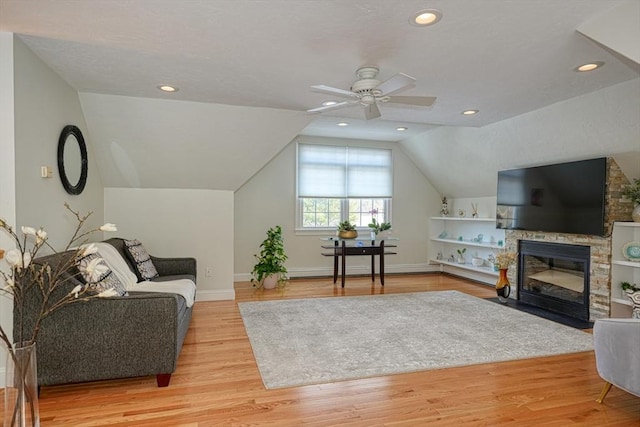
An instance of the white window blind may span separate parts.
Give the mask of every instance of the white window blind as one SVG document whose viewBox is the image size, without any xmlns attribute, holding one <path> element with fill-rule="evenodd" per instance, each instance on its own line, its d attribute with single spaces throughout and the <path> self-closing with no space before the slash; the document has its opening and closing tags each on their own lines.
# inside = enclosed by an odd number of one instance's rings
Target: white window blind
<svg viewBox="0 0 640 427">
<path fill-rule="evenodd" d="M 298 197 L 303 198 L 391 198 L 393 177 L 392 164 L 392 151 L 388 149 L 383 149 L 307 144 L 298 144 Z"/>
</svg>

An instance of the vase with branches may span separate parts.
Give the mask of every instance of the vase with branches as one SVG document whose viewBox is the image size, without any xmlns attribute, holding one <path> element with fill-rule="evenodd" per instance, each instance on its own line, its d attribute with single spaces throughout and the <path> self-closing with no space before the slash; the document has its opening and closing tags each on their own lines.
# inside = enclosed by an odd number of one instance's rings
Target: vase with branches
<svg viewBox="0 0 640 427">
<path fill-rule="evenodd" d="M 12 248 L 0 249 L 0 257 L 5 263 L 0 270 L 0 278 L 2 282 L 1 295 L 13 301 L 14 321 L 12 335 L 0 324 L 0 339 L 6 348 L 8 356 L 7 362 L 7 386 L 5 390 L 5 426 L 39 426 L 39 418 L 37 396 L 37 379 L 35 375 L 35 347 L 42 322 L 55 312 L 68 305 L 93 298 L 110 296 L 114 295 L 114 290 L 95 291 L 94 284 L 104 274 L 106 267 L 100 263 L 101 259 L 97 258 L 85 264 L 80 264 L 79 260 L 98 251 L 96 246 L 88 243 L 90 235 L 99 232 L 117 231 L 116 225 L 109 223 L 85 232 L 85 224 L 92 213 L 82 214 L 73 210 L 65 203 L 65 208 L 77 218 L 77 225 L 74 233 L 62 251 L 58 251 L 49 244 L 47 232 L 42 228 L 22 226 L 18 232 L 4 219 L 0 217 L 0 227 L 12 240 Z M 39 314 L 30 328 L 25 328 L 24 311 L 27 295 L 35 291 L 40 295 Z M 62 262 L 52 264 L 35 260 L 41 251 L 47 250 L 54 253 L 69 252 Z M 76 286 L 68 292 L 63 291 L 72 279 L 81 273 L 90 280 L 83 280 L 84 284 Z"/>
</svg>

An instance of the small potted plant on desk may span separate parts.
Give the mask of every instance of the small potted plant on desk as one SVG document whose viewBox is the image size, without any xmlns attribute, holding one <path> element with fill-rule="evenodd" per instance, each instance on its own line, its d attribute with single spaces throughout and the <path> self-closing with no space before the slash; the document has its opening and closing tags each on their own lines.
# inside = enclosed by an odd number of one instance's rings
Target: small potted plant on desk
<svg viewBox="0 0 640 427">
<path fill-rule="evenodd" d="M 337 226 L 338 230 L 337 234 L 339 238 L 344 239 L 355 239 L 358 235 L 355 225 L 351 224 L 348 220 L 342 222 Z"/>
<path fill-rule="evenodd" d="M 287 270 L 284 264 L 288 257 L 285 253 L 281 227 L 277 226 L 267 230 L 267 237 L 260 245 L 261 250 L 259 255 L 253 254 L 257 261 L 252 272 L 251 283 L 256 287 L 263 287 L 266 289 L 272 289 L 279 285 L 284 285 L 288 279 Z"/>
<path fill-rule="evenodd" d="M 372 231 L 373 235 L 371 236 L 373 241 L 377 236 L 380 233 L 391 229 L 391 223 L 384 222 L 378 223 L 380 222 L 377 222 L 376 218 L 372 218 L 372 222 L 367 226 L 372 229 Z"/>
</svg>

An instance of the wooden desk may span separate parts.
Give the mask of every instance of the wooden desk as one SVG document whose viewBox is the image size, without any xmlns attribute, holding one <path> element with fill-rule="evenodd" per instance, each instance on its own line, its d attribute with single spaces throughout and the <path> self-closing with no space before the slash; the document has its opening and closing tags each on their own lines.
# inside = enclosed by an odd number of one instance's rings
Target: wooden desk
<svg viewBox="0 0 640 427">
<path fill-rule="evenodd" d="M 373 282 L 375 279 L 375 256 L 379 255 L 379 272 L 381 285 L 384 286 L 384 259 L 385 255 L 392 255 L 397 253 L 386 249 L 391 248 L 395 248 L 398 246 L 390 242 L 385 244 L 385 240 L 380 240 L 378 244 L 373 240 L 369 241 L 348 239 L 330 238 L 326 238 L 322 240 L 334 241 L 334 245 L 321 245 L 322 249 L 331 250 L 330 252 L 322 252 L 322 256 L 330 256 L 334 257 L 334 261 L 333 282 L 336 283 L 338 274 L 338 260 L 341 256 L 341 284 L 343 288 L 345 284 L 346 260 L 346 256 L 371 256 L 371 276 Z M 351 245 L 347 242 L 355 242 Z"/>
</svg>

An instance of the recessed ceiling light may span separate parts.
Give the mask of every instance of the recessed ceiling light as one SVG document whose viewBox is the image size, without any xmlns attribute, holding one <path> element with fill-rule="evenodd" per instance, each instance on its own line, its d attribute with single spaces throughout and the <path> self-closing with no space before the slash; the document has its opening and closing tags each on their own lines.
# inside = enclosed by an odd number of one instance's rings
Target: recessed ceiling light
<svg viewBox="0 0 640 427">
<path fill-rule="evenodd" d="M 346 122 L 340 122 L 338 123 L 337 124 L 337 125 L 342 127 L 347 126 L 350 124 Z"/>
<path fill-rule="evenodd" d="M 406 127 L 399 126 L 401 127 L 397 127 L 396 130 L 401 132 L 404 131 L 408 130 L 408 128 Z"/>
<path fill-rule="evenodd" d="M 473 115 L 478 113 L 480 111 L 478 110 L 466 110 L 461 113 L 464 115 Z"/>
<path fill-rule="evenodd" d="M 337 103 L 337 101 L 334 101 L 330 100 L 328 101 L 324 101 L 322 104 L 322 106 L 329 106 L 336 105 Z"/>
<path fill-rule="evenodd" d="M 416 26 L 420 26 L 420 27 L 432 25 L 438 22 L 442 18 L 442 14 L 439 10 L 435 9 L 426 9 L 418 12 L 413 15 L 409 20 L 410 24 Z"/>
<path fill-rule="evenodd" d="M 179 90 L 178 88 L 173 86 L 167 85 L 161 85 L 157 87 L 159 88 L 158 89 L 165 92 L 175 92 Z"/>
<path fill-rule="evenodd" d="M 591 71 L 599 68 L 603 66 L 605 62 L 599 61 L 595 61 L 597 62 L 587 63 L 579 66 L 573 69 L 577 72 L 582 72 Z"/>
</svg>

